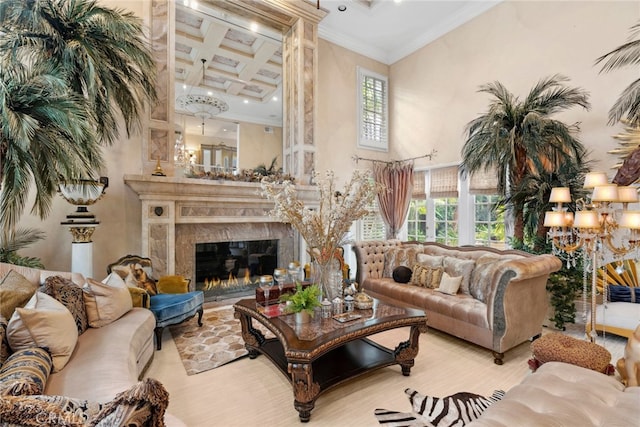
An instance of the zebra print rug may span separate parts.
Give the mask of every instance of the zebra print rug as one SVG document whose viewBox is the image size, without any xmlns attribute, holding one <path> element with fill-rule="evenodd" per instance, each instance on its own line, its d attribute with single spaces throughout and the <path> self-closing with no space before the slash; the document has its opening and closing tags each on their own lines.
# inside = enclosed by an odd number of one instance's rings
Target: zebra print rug
<svg viewBox="0 0 640 427">
<path fill-rule="evenodd" d="M 408 388 L 405 391 L 412 406 L 412 412 L 402 412 L 379 409 L 374 410 L 379 423 L 388 427 L 458 427 L 463 426 L 478 418 L 487 407 L 504 396 L 505 392 L 501 390 L 495 390 L 490 398 L 467 392 L 460 392 L 443 398 L 424 396 L 412 389 Z"/>
</svg>

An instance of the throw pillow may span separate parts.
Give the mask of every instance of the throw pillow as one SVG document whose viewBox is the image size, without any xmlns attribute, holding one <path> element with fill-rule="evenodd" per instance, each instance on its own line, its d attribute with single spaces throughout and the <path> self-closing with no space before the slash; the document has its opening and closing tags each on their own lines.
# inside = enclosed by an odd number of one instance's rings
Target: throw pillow
<svg viewBox="0 0 640 427">
<path fill-rule="evenodd" d="M 60 371 L 69 360 L 77 342 L 78 332 L 72 315 L 63 305 L 50 296 L 37 291 L 24 308 L 17 308 L 8 325 L 7 333 L 10 346 L 14 351 L 32 347 L 48 348 L 53 358 L 54 373 Z"/>
<path fill-rule="evenodd" d="M 6 361 L 10 354 L 9 344 L 8 343 L 6 333 L 8 322 L 1 314 L 0 317 L 0 367 Z"/>
<path fill-rule="evenodd" d="M 450 276 L 462 276 L 460 290 L 463 293 L 468 295 L 470 293 L 469 288 L 471 276 L 476 264 L 475 260 L 471 259 L 462 259 L 454 257 L 449 257 L 445 256 L 443 261 L 444 271 Z"/>
<path fill-rule="evenodd" d="M 439 287 L 436 290 L 446 294 L 455 295 L 457 294 L 463 280 L 463 276 L 456 276 L 452 277 L 445 271 L 442 276 Z"/>
<path fill-rule="evenodd" d="M 0 370 L 0 396 L 9 395 L 15 396 L 22 395 L 34 395 L 44 393 L 45 385 L 52 368 L 52 359 L 50 354 L 44 349 L 36 347 L 32 347 L 17 351 L 10 356 L 2 366 Z"/>
<path fill-rule="evenodd" d="M 25 427 L 41 427 L 45 424 L 49 427 L 93 426 L 98 427 L 129 426 L 148 426 L 152 427 L 163 426 L 166 409 L 168 405 L 169 394 L 160 382 L 154 379 L 146 378 L 118 395 L 111 401 L 103 404 L 62 396 L 43 395 L 25 396 L 4 396 L 0 401 L 0 422 L 4 425 L 17 425 Z"/>
<path fill-rule="evenodd" d="M 492 286 L 493 277 L 498 268 L 502 265 L 502 260 L 499 256 L 483 255 L 476 260 L 476 265 L 472 273 L 471 281 L 469 289 L 469 294 L 476 299 L 485 303 L 487 303 Z"/>
<path fill-rule="evenodd" d="M 164 276 L 159 279 L 156 285 L 158 294 L 170 294 L 187 293 L 189 290 L 189 286 L 190 280 L 178 275 L 173 275 L 169 276 Z"/>
<path fill-rule="evenodd" d="M 414 285 L 434 289 L 439 286 L 443 271 L 442 267 L 436 268 L 426 267 L 420 264 L 416 264 L 413 269 L 413 272 L 410 283 Z"/>
<path fill-rule="evenodd" d="M 424 266 L 433 268 L 442 267 L 443 265 L 444 256 L 440 256 L 425 254 L 417 254 L 417 263 L 418 263 Z"/>
<path fill-rule="evenodd" d="M 150 302 L 148 293 L 143 289 L 136 287 L 127 287 L 131 297 L 132 301 L 132 306 L 135 307 L 150 308 Z"/>
<path fill-rule="evenodd" d="M 14 270 L 10 270 L 4 277 L 0 283 L 0 315 L 6 319 L 10 319 L 16 307 L 23 307 L 30 299 L 37 290 L 37 284 L 31 282 L 23 276 Z"/>
<path fill-rule="evenodd" d="M 399 266 L 405 266 L 409 267 L 413 265 L 417 262 L 417 255 L 423 251 L 423 245 L 404 245 L 406 246 L 394 247 L 390 247 L 386 250 L 384 264 L 383 277 L 391 277 L 394 269 Z"/>
<path fill-rule="evenodd" d="M 113 322 L 121 317 L 133 308 L 131 296 L 124 281 L 115 273 L 112 273 L 101 282 L 92 279 L 88 279 L 83 289 L 83 293 L 87 314 L 89 326 L 96 328 L 104 326 Z"/>
<path fill-rule="evenodd" d="M 621 285 L 609 285 L 607 288 L 608 296 L 608 300 L 612 302 L 621 302 L 640 303 L 640 292 L 637 287 L 632 287 Z"/>
<path fill-rule="evenodd" d="M 411 279 L 412 275 L 412 271 L 410 268 L 403 266 L 399 266 L 394 269 L 393 272 L 392 276 L 395 282 L 400 283 L 408 283 Z"/>
<path fill-rule="evenodd" d="M 79 336 L 88 328 L 88 323 L 82 289 L 74 284 L 72 280 L 64 278 L 60 276 L 50 276 L 45 281 L 40 291 L 51 296 L 64 305 L 70 311 L 74 318 L 78 331 Z"/>
</svg>

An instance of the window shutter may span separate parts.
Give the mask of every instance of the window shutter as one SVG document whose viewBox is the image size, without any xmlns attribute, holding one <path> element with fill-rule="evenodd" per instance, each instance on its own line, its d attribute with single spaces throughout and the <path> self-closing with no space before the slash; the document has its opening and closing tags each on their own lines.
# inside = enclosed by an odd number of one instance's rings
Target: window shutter
<svg viewBox="0 0 640 427">
<path fill-rule="evenodd" d="M 429 194 L 431 198 L 441 198 L 458 197 L 458 166 L 452 166 L 450 167 L 439 168 L 430 170 L 430 190 Z"/>
<path fill-rule="evenodd" d="M 360 240 L 366 241 L 367 240 L 386 240 L 386 226 L 378 210 L 378 203 L 375 199 L 369 207 L 370 212 L 359 220 L 360 228 Z"/>
<path fill-rule="evenodd" d="M 494 168 L 487 170 L 482 169 L 470 175 L 469 188 L 469 193 L 473 195 L 493 195 L 497 194 L 498 181 L 497 172 Z"/>
<path fill-rule="evenodd" d="M 414 182 L 413 180 L 412 198 L 417 199 L 421 199 L 425 198 L 426 194 L 426 182 L 425 184 L 426 171 L 414 171 L 414 176 L 413 174 Z"/>
</svg>

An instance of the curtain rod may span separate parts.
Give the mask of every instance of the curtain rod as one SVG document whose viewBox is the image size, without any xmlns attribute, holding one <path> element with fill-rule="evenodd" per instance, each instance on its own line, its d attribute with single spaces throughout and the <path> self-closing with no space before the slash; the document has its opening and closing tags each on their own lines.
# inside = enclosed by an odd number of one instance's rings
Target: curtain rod
<svg viewBox="0 0 640 427">
<path fill-rule="evenodd" d="M 352 159 L 357 163 L 361 160 L 365 161 L 369 161 L 375 163 L 382 163 L 390 165 L 394 164 L 407 162 L 422 158 L 426 158 L 428 157 L 430 161 L 436 154 L 437 152 L 434 148 L 430 153 L 420 156 L 418 156 L 401 160 L 386 161 L 361 157 L 357 155 L 353 155 Z"/>
</svg>

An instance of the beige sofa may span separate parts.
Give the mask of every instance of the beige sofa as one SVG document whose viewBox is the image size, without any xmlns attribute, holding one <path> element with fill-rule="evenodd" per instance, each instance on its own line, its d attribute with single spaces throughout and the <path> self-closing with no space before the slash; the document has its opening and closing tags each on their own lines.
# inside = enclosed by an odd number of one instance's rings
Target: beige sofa
<svg viewBox="0 0 640 427">
<path fill-rule="evenodd" d="M 357 241 L 353 246 L 357 260 L 357 280 L 362 288 L 373 297 L 381 296 L 391 298 L 426 311 L 429 326 L 492 350 L 495 364 L 502 364 L 505 351 L 541 334 L 548 303 L 546 284 L 549 274 L 561 268 L 561 261 L 553 255 L 533 255 L 519 251 L 505 251 L 484 247 L 451 247 L 431 242 L 420 243 L 392 241 Z M 451 295 L 421 286 L 394 282 L 392 272 L 396 267 L 403 265 L 413 270 L 419 259 L 432 265 L 439 263 L 452 276 L 463 275 L 463 281 L 459 293 Z"/>
<path fill-rule="evenodd" d="M 74 350 L 67 364 L 58 372 L 50 374 L 46 382 L 45 395 L 57 395 L 86 400 L 99 403 L 105 403 L 114 399 L 118 393 L 125 391 L 136 384 L 152 361 L 154 353 L 154 338 L 155 318 L 148 309 L 134 307 L 120 318 L 109 324 L 98 328 L 89 328 L 79 336 Z M 79 273 L 62 272 L 41 270 L 0 263 L 0 278 L 4 277 L 10 270 L 14 270 L 34 284 L 42 285 L 48 276 L 61 276 L 72 281 L 81 288 L 85 283 L 85 278 Z M 184 426 L 181 421 L 166 413 L 165 422 L 170 426 Z"/>
<path fill-rule="evenodd" d="M 598 426 L 637 426 L 640 421 L 640 387 L 626 387 L 613 376 L 609 376 L 592 370 L 560 362 L 549 362 L 544 364 L 534 373 L 526 377 L 520 384 L 513 387 L 506 393 L 503 399 L 489 406 L 478 419 L 467 425 L 475 427 L 493 427 L 514 426 L 525 427 L 554 426 L 579 427 Z"/>
</svg>

